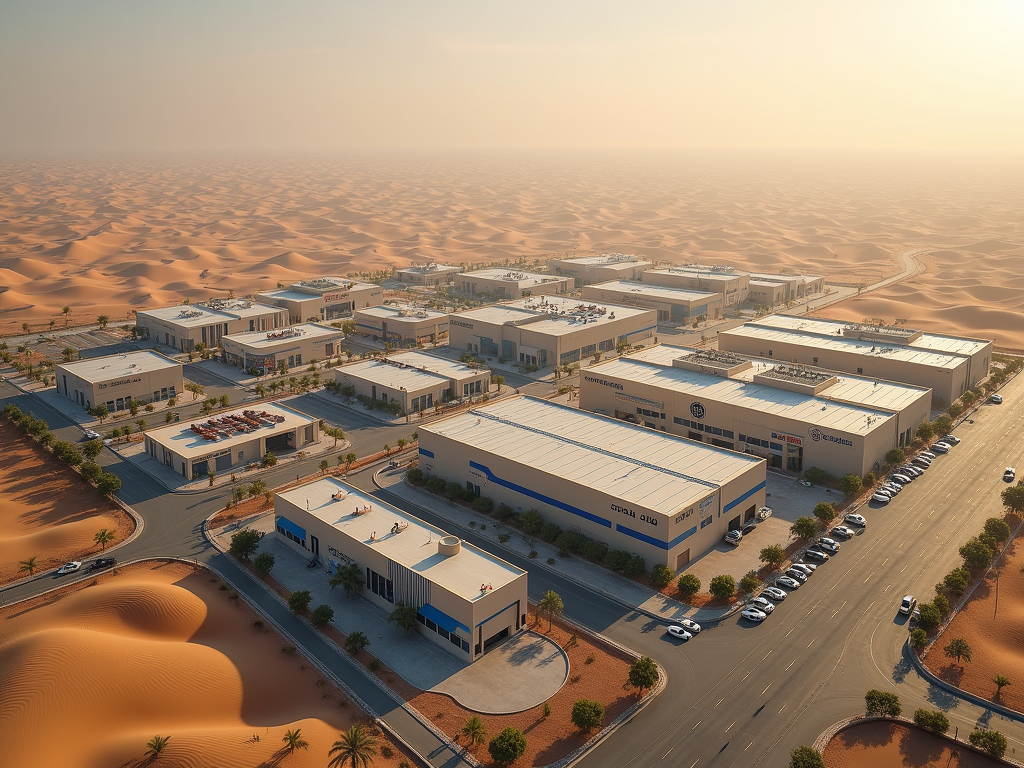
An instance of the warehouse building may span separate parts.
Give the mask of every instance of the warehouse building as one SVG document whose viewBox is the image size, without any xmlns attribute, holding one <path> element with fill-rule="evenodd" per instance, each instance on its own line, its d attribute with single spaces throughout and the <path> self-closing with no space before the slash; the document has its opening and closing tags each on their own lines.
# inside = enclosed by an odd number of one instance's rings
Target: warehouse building
<svg viewBox="0 0 1024 768">
<path fill-rule="evenodd" d="M 456 276 L 464 271 L 464 267 L 433 263 L 421 265 L 415 265 L 405 268 L 395 270 L 395 275 L 400 282 L 412 285 L 430 287 L 453 284 Z"/>
<path fill-rule="evenodd" d="M 332 357 L 340 352 L 340 343 L 345 336 L 338 328 L 314 323 L 305 323 L 271 331 L 230 334 L 221 338 L 224 361 L 246 371 L 255 369 L 261 374 L 272 372 L 283 364 L 287 369 L 308 365 L 315 361 L 323 361 Z"/>
<path fill-rule="evenodd" d="M 579 407 L 718 446 L 761 456 L 773 467 L 798 473 L 815 466 L 837 476 L 878 472 L 889 450 L 910 443 L 918 425 L 930 416 L 931 390 L 765 360 L 750 359 L 730 352 L 661 345 L 590 368 L 581 375 Z"/>
<path fill-rule="evenodd" d="M 722 318 L 722 298 L 720 294 L 659 286 L 631 281 L 614 281 L 585 286 L 581 292 L 585 300 L 608 302 L 651 309 L 657 312 L 658 325 L 688 325 L 700 320 L 716 320 Z"/>
<path fill-rule="evenodd" d="M 221 337 L 235 333 L 275 330 L 289 325 L 287 312 L 277 307 L 242 299 L 215 299 L 205 302 L 148 310 L 137 310 L 136 323 L 147 330 L 149 337 L 155 342 L 191 353 L 200 343 L 210 350 L 219 346 Z"/>
<path fill-rule="evenodd" d="M 752 293 L 754 281 L 779 284 L 783 286 L 782 301 L 795 301 L 824 292 L 824 277 L 816 275 L 796 275 L 761 273 L 750 273 L 751 291 Z M 749 300 L 753 303 L 752 296 Z"/>
<path fill-rule="evenodd" d="M 756 307 L 762 306 L 771 308 L 778 304 L 784 304 L 787 288 L 786 283 L 752 277 L 749 283 L 747 302 Z"/>
<path fill-rule="evenodd" d="M 449 314 L 410 305 L 382 304 L 355 311 L 356 331 L 362 334 L 410 344 L 420 343 L 425 344 L 447 341 L 449 333 Z"/>
<path fill-rule="evenodd" d="M 147 431 L 144 438 L 145 452 L 187 479 L 200 479 L 210 471 L 221 473 L 259 463 L 267 451 L 278 454 L 311 446 L 319 441 L 319 420 L 297 410 L 279 403 L 266 403 L 249 409 L 239 409 L 184 426 L 179 423 Z"/>
<path fill-rule="evenodd" d="M 722 295 L 722 307 L 734 309 L 748 299 L 750 276 L 731 267 L 723 265 L 708 265 L 690 264 L 686 265 L 646 270 L 642 276 L 642 281 L 650 284 L 701 292 L 713 292 Z"/>
<path fill-rule="evenodd" d="M 397 605 L 416 607 L 420 633 L 466 663 L 476 662 L 501 641 L 525 629 L 528 603 L 526 572 L 381 500 L 335 478 L 323 478 L 275 495 L 276 535 L 281 541 L 304 556 L 317 555 L 331 573 L 343 565 L 356 565 L 365 576 L 364 596 L 390 613 Z"/>
<path fill-rule="evenodd" d="M 992 348 L 992 341 L 932 334 L 896 326 L 875 326 L 799 316 L 771 315 L 719 333 L 720 349 L 751 355 L 799 363 L 932 389 L 935 407 L 946 407 L 969 389 L 979 384 L 988 374 Z"/>
<path fill-rule="evenodd" d="M 482 294 L 502 299 L 518 299 L 523 297 L 565 293 L 571 289 L 573 282 L 571 278 L 545 274 L 538 274 L 500 268 L 492 268 L 462 274 L 457 277 L 455 283 L 458 290 L 467 294 Z"/>
<path fill-rule="evenodd" d="M 132 401 L 141 404 L 166 400 L 183 393 L 183 371 L 180 363 L 148 349 L 121 354 L 57 364 L 55 368 L 56 391 L 87 409 L 105 404 L 109 413 L 130 409 Z"/>
<path fill-rule="evenodd" d="M 485 368 L 472 368 L 462 363 L 414 351 L 409 351 L 382 358 L 376 358 L 334 368 L 335 381 L 340 385 L 353 387 L 353 395 L 367 397 L 381 402 L 398 404 L 400 414 L 421 413 L 438 408 L 444 403 L 479 396 L 490 391 L 491 371 Z"/>
<path fill-rule="evenodd" d="M 617 253 L 595 256 L 566 258 L 552 260 L 547 266 L 558 275 L 564 275 L 574 278 L 576 288 L 592 284 L 619 280 L 634 281 L 640 280 L 643 272 L 654 267 L 653 263 L 638 256 Z"/>
<path fill-rule="evenodd" d="M 288 324 L 298 324 L 304 321 L 315 322 L 325 322 L 351 317 L 355 310 L 379 304 L 383 302 L 383 289 L 378 285 L 354 282 L 343 277 L 325 277 L 292 284 L 287 288 L 267 291 L 256 294 L 258 300 L 287 309 Z"/>
<path fill-rule="evenodd" d="M 641 554 L 648 569 L 659 562 L 676 571 L 717 543 L 726 532 L 751 519 L 765 500 L 766 464 L 764 460 L 540 399 L 517 396 L 419 427 L 419 467 L 426 473 L 465 485 L 479 495 L 521 511 L 537 508 L 547 521 L 619 549 Z"/>
<path fill-rule="evenodd" d="M 450 316 L 450 346 L 485 356 L 544 368 L 549 366 L 570 364 L 595 355 L 614 351 L 620 343 L 632 345 L 654 343 L 658 319 L 654 310 L 618 305 L 597 304 L 564 297 L 543 296 L 479 308 Z"/>
</svg>

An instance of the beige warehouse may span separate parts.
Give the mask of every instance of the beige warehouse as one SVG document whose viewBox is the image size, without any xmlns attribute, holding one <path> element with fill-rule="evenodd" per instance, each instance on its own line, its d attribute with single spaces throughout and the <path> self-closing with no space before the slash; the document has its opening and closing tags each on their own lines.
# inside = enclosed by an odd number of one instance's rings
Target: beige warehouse
<svg viewBox="0 0 1024 768">
<path fill-rule="evenodd" d="M 725 265 L 709 265 L 689 264 L 685 265 L 645 270 L 642 276 L 642 281 L 650 284 L 695 291 L 719 293 L 722 297 L 722 306 L 727 309 L 736 309 L 748 298 L 750 275 Z"/>
<path fill-rule="evenodd" d="M 174 398 L 183 392 L 183 369 L 180 363 L 148 350 L 127 353 L 58 364 L 55 367 L 55 379 L 57 391 L 86 409 L 105 404 L 110 413 L 131 408 L 131 402 L 142 404 Z"/>
<path fill-rule="evenodd" d="M 377 306 L 355 311 L 356 332 L 365 335 L 374 336 L 409 344 L 446 342 L 449 335 L 449 314 L 429 309 L 407 305 L 382 304 Z"/>
<path fill-rule="evenodd" d="M 416 608 L 420 633 L 466 663 L 478 660 L 499 642 L 526 628 L 528 597 L 526 572 L 337 479 L 323 478 L 275 495 L 276 535 L 282 542 L 304 555 L 318 557 L 331 573 L 343 566 L 356 565 L 365 577 L 363 596 L 389 612 L 400 604 Z"/>
<path fill-rule="evenodd" d="M 464 267 L 433 263 L 422 265 L 417 265 L 395 270 L 395 276 L 403 283 L 420 286 L 433 287 L 452 284 L 456 276 L 464 271 Z"/>
<path fill-rule="evenodd" d="M 378 285 L 354 282 L 343 277 L 325 277 L 293 283 L 287 288 L 256 293 L 257 300 L 287 309 L 289 325 L 305 322 L 326 322 L 351 317 L 355 310 L 383 303 L 383 289 Z"/>
<path fill-rule="evenodd" d="M 598 354 L 614 352 L 619 344 L 634 345 L 652 343 L 656 338 L 657 321 L 655 310 L 607 304 L 598 304 L 565 297 L 541 296 L 450 315 L 450 346 L 488 357 L 544 368 L 556 365 L 568 365 Z"/>
<path fill-rule="evenodd" d="M 137 324 L 146 329 L 149 336 L 153 341 L 187 352 L 195 351 L 200 343 L 210 350 L 217 347 L 222 336 L 244 332 L 269 331 L 288 326 L 287 312 L 278 307 L 242 299 L 215 299 L 206 302 L 147 310 L 138 310 L 136 314 Z"/>
<path fill-rule="evenodd" d="M 659 562 L 676 571 L 711 547 L 728 531 L 753 518 L 765 499 L 766 464 L 764 460 L 539 399 L 522 396 L 486 405 L 419 427 L 419 463 L 425 473 L 455 482 L 516 511 L 538 509 L 547 521 L 618 549 L 642 555 L 648 569 Z"/>
<path fill-rule="evenodd" d="M 573 279 L 546 274 L 538 274 L 500 268 L 493 268 L 460 274 L 455 281 L 455 286 L 461 292 L 472 295 L 481 294 L 495 297 L 499 299 L 518 299 L 523 297 L 565 293 L 572 288 Z"/>
<path fill-rule="evenodd" d="M 221 338 L 224 361 L 241 369 L 249 371 L 254 369 L 261 373 L 269 373 L 283 365 L 288 369 L 308 365 L 315 361 L 323 361 L 340 353 L 340 343 L 345 337 L 341 330 L 323 324 L 305 323 L 272 331 L 231 334 Z"/>
<path fill-rule="evenodd" d="M 722 316 L 722 298 L 720 294 L 659 286 L 631 281 L 614 281 L 585 286 L 582 291 L 583 298 L 592 301 L 608 302 L 656 310 L 658 324 L 665 325 L 690 324 L 699 320 L 719 320 Z"/>
<path fill-rule="evenodd" d="M 552 260 L 548 265 L 549 269 L 559 275 L 564 275 L 574 278 L 576 288 L 592 284 L 620 280 L 635 281 L 640 280 L 643 272 L 654 267 L 653 263 L 639 256 L 615 253 L 596 256 L 564 258 Z"/>
</svg>

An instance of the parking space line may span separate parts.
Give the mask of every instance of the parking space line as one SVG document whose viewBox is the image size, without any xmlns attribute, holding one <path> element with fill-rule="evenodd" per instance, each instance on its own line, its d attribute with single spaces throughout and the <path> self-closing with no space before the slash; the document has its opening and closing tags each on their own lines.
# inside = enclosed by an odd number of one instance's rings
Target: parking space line
<svg viewBox="0 0 1024 768">
<path fill-rule="evenodd" d="M 808 644 L 807 648 L 810 648 L 813 643 L 816 639 L 816 637 L 811 640 L 812 641 Z"/>
<path fill-rule="evenodd" d="M 883 593 L 886 593 L 890 589 L 892 585 L 890 583 L 883 591 Z"/>
<path fill-rule="evenodd" d="M 766 691 L 770 688 L 771 684 L 770 682 L 762 692 L 761 695 L 763 696 Z"/>
<path fill-rule="evenodd" d="M 874 572 L 870 572 L 872 573 L 865 579 L 863 583 L 867 583 L 874 574 Z"/>
<path fill-rule="evenodd" d="M 788 671 L 795 663 L 795 659 L 794 658 L 787 666 L 784 671 Z"/>
<path fill-rule="evenodd" d="M 670 747 L 668 751 L 664 754 L 662 760 L 663 760 L 673 751 L 674 747 Z"/>
<path fill-rule="evenodd" d="M 736 721 L 734 721 L 725 729 L 725 733 L 728 733 L 731 728 L 736 724 Z"/>
</svg>

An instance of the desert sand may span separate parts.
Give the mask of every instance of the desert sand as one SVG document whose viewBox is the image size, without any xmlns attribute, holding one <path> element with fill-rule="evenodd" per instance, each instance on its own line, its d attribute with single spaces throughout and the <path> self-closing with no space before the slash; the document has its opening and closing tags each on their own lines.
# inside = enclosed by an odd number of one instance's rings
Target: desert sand
<svg viewBox="0 0 1024 768">
<path fill-rule="evenodd" d="M 436 260 L 470 264 L 565 254 L 628 251 L 676 262 L 720 262 L 764 271 L 803 270 L 855 285 L 897 272 L 896 254 L 913 246 L 932 245 L 969 257 L 937 254 L 928 273 L 870 305 L 854 303 L 836 311 L 852 316 L 913 317 L 931 330 L 985 332 L 1008 346 L 1020 334 L 1021 276 L 1024 272 L 1024 181 L 1019 158 L 901 159 L 894 157 L 704 154 L 351 155 L 314 157 L 10 159 L 0 163 L 0 333 L 20 332 L 22 322 L 63 324 L 62 306 L 71 306 L 71 319 L 92 320 L 99 312 L 121 321 L 129 310 L 234 293 L 240 295 L 299 278 L 328 273 L 350 274 Z M 918 315 L 905 306 L 918 294 L 924 299 Z"/>
<path fill-rule="evenodd" d="M 949 741 L 912 726 L 879 721 L 855 725 L 842 731 L 828 743 L 824 753 L 826 768 L 862 768 L 869 765 L 873 768 L 993 768 L 1004 764 L 968 749 L 955 747 Z"/>
<path fill-rule="evenodd" d="M 108 547 L 116 545 L 134 531 L 134 521 L 66 465 L 60 462 L 33 440 L 21 433 L 4 419 L 0 421 L 0 443 L 5 447 L 0 456 L 0 585 L 27 575 L 19 572 L 19 562 L 35 556 L 37 571 L 42 571 L 71 560 L 100 555 L 100 549 L 94 542 L 94 535 L 103 528 L 116 532 L 116 538 Z"/>
<path fill-rule="evenodd" d="M 965 607 L 959 611 L 928 653 L 924 663 L 931 671 L 944 680 L 984 698 L 992 700 L 1018 711 L 1024 711 L 1024 677 L 1020 674 L 1024 666 L 1024 573 L 1020 570 L 1024 562 L 1024 544 L 1018 539 L 1011 544 L 1000 568 L 998 582 L 994 573 L 979 585 Z M 972 651 L 972 661 L 959 664 L 945 656 L 943 649 L 950 639 L 958 637 L 966 639 Z M 1012 684 L 1002 689 L 997 700 L 995 686 L 992 681 L 997 674 L 1010 678 Z"/>
<path fill-rule="evenodd" d="M 306 665 L 298 654 L 284 654 L 278 634 L 253 628 L 254 614 L 231 597 L 208 572 L 173 563 L 150 563 L 100 577 L 99 582 L 0 611 L 0 715 L 0 765 L 63 765 L 107 767 L 139 764 L 147 742 L 155 735 L 171 736 L 159 766 L 261 766 L 281 748 L 284 730 L 299 728 L 311 747 L 286 757 L 285 766 L 323 766 L 339 731 L 366 717 Z M 390 760 L 378 756 L 374 764 L 394 768 L 403 756 L 397 753 Z"/>
</svg>

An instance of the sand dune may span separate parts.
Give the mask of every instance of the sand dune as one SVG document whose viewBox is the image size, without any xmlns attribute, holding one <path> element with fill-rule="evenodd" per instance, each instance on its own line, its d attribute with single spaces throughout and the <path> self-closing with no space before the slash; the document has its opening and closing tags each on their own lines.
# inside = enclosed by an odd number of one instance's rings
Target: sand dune
<svg viewBox="0 0 1024 768">
<path fill-rule="evenodd" d="M 895 161 L 891 158 L 667 155 L 365 156 L 95 161 L 7 160 L 0 168 L 0 289 L 0 332 L 15 332 L 25 320 L 44 324 L 69 303 L 76 319 L 103 313 L 120 320 L 127 310 L 236 291 L 246 293 L 318 274 L 367 271 L 434 259 L 467 265 L 572 252 L 629 251 L 671 261 L 716 261 L 768 271 L 788 270 L 820 273 L 849 284 L 874 281 L 897 270 L 896 253 L 915 246 L 944 247 L 953 257 L 934 256 L 928 272 L 908 284 L 918 292 L 864 297 L 836 310 L 838 317 L 915 317 L 919 325 L 993 336 L 1013 347 L 1014 309 L 1023 305 L 1024 184 L 1018 161 Z M 975 307 L 987 308 L 984 328 L 961 328 Z M 961 295 L 942 290 L 972 280 L 982 289 Z M 916 316 L 912 302 L 927 299 Z M 1000 287 L 990 299 L 983 286 Z"/>
<path fill-rule="evenodd" d="M 0 727 L 6 735 L 0 742 L 0 764 L 102 766 L 137 764 L 148 740 L 157 734 L 170 736 L 169 746 L 159 763 L 178 766 L 253 766 L 269 759 L 280 746 L 284 730 L 299 727 L 311 748 L 286 757 L 287 766 L 323 766 L 331 742 L 361 714 L 351 704 L 340 706 L 341 696 L 334 688 L 318 684 L 318 675 L 295 656 L 281 653 L 281 637 L 252 627 L 254 615 L 218 589 L 219 580 L 180 564 L 161 563 L 138 566 L 53 598 L 43 598 L 26 607 L 14 606 L 0 612 Z M 401 756 L 391 759 L 377 758 L 375 765 L 394 767 Z"/>
</svg>

